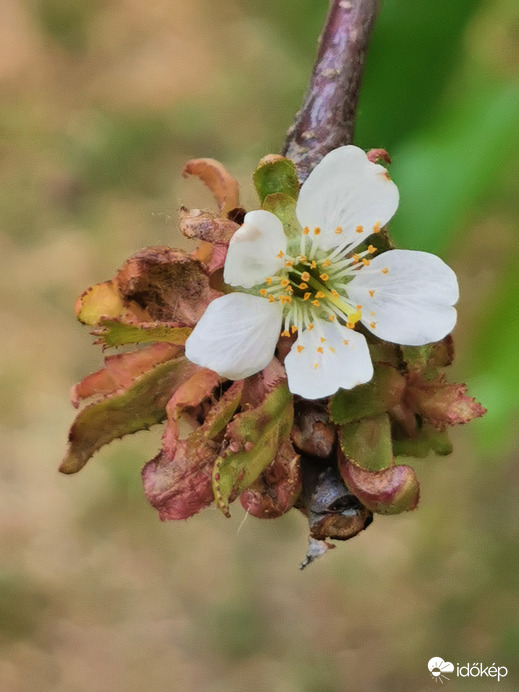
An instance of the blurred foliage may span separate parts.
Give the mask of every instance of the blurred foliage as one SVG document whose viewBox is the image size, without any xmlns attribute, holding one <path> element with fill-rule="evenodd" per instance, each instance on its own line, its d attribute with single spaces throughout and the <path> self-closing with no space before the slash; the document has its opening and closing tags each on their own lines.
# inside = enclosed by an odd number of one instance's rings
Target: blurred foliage
<svg viewBox="0 0 519 692">
<path fill-rule="evenodd" d="M 469 389 L 489 410 L 485 417 L 457 433 L 453 456 L 415 464 L 423 486 L 420 512 L 377 522 L 352 543 L 341 545 L 301 578 L 296 567 L 304 552 L 305 520 L 292 514 L 274 522 L 224 520 L 209 510 L 188 523 L 160 524 L 140 491 L 139 469 L 159 446 L 160 429 L 107 449 L 80 478 L 59 478 L 53 473 L 65 446 L 65 432 L 74 414 L 65 401 L 70 384 L 100 366 L 101 356 L 72 315 L 74 299 L 84 288 L 106 278 L 142 245 L 180 244 L 175 214 L 179 205 L 210 206 L 211 199 L 199 185 L 179 179 L 185 159 L 208 155 L 221 159 L 242 182 L 244 205 L 258 204 L 249 178 L 262 155 L 278 151 L 305 90 L 327 4 L 326 0 L 227 0 L 218 3 L 178 0 L 109 0 L 5 0 L 0 35 L 0 159 L 0 288 L 7 331 L 0 373 L 4 401 L 1 406 L 0 517 L 0 688 L 7 690 L 169 690 L 173 684 L 189 690 L 278 690 L 282 692 L 427 689 L 426 662 L 432 655 L 509 665 L 511 672 L 498 689 L 515 690 L 513 663 L 519 637 L 516 623 L 517 545 L 512 451 L 517 442 L 518 343 L 517 220 L 519 61 L 517 0 L 384 0 L 368 56 L 355 141 L 364 148 L 386 147 L 392 156 L 391 174 L 401 190 L 401 207 L 390 228 L 399 246 L 438 252 L 458 271 L 461 285 L 460 317 L 455 335 L 458 352 L 456 379 L 468 378 Z M 473 681 L 470 690 L 489 689 L 488 682 Z"/>
</svg>

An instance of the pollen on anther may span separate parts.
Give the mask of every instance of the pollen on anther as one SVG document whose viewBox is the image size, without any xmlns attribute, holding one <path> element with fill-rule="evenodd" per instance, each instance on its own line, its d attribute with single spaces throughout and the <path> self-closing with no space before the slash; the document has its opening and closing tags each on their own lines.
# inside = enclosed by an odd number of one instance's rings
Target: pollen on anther
<svg viewBox="0 0 519 692">
<path fill-rule="evenodd" d="M 306 301 L 312 296 L 311 292 L 306 292 L 303 297 L 303 300 Z"/>
<path fill-rule="evenodd" d="M 300 255 L 298 259 L 299 259 L 299 262 L 306 262 L 307 260 L 307 256 L 305 255 Z"/>
<path fill-rule="evenodd" d="M 322 262 L 321 265 L 324 268 L 326 268 L 330 266 L 331 264 L 331 260 L 327 258 L 327 259 Z"/>
<path fill-rule="evenodd" d="M 320 274 L 320 276 L 321 280 L 326 282 L 329 278 L 328 274 L 324 273 Z"/>
<path fill-rule="evenodd" d="M 346 327 L 350 329 L 354 329 L 355 325 L 355 323 L 351 322 L 346 322 Z"/>
<path fill-rule="evenodd" d="M 313 269 L 315 269 L 317 265 L 316 264 L 315 260 L 312 260 L 311 265 L 310 263 L 310 268 Z"/>
<path fill-rule="evenodd" d="M 304 349 L 305 347 L 302 345 L 297 345 L 297 349 L 298 353 L 301 353 Z"/>
<path fill-rule="evenodd" d="M 273 280 L 272 277 L 266 277 L 265 280 L 266 284 L 269 286 L 271 285 Z"/>
<path fill-rule="evenodd" d="M 339 293 L 334 289 L 331 290 L 331 294 L 334 298 L 338 298 L 339 297 Z"/>
<path fill-rule="evenodd" d="M 335 353 L 335 349 L 334 348 L 330 346 L 329 349 L 332 353 Z"/>
<path fill-rule="evenodd" d="M 373 330 L 374 328 L 375 330 L 376 324 L 375 322 L 371 322 L 370 325 L 370 326 Z"/>
<path fill-rule="evenodd" d="M 336 318 L 337 317 L 333 314 L 331 315 L 329 315 L 329 321 L 334 322 Z"/>
<path fill-rule="evenodd" d="M 376 290 L 369 290 L 368 292 L 370 297 L 374 297 L 375 291 Z"/>
<path fill-rule="evenodd" d="M 269 303 L 273 303 L 276 302 L 276 298 L 275 297 L 270 295 L 268 298 L 269 302 Z"/>
<path fill-rule="evenodd" d="M 347 340 L 343 340 L 342 344 L 346 346 L 349 345 L 349 341 Z"/>
<path fill-rule="evenodd" d="M 341 226 L 337 226 L 334 232 L 336 233 L 334 234 L 341 234 L 343 232 L 343 228 Z"/>
<path fill-rule="evenodd" d="M 326 338 L 322 337 L 320 337 L 320 342 L 323 343 L 326 341 Z"/>
<path fill-rule="evenodd" d="M 281 249 L 277 255 L 278 258 L 282 258 L 284 255 L 284 253 Z"/>
<path fill-rule="evenodd" d="M 289 285 L 290 281 L 286 278 L 285 278 L 281 280 L 281 286 L 285 287 Z"/>
<path fill-rule="evenodd" d="M 362 262 L 364 266 L 369 266 L 370 262 L 371 261 L 365 258 L 364 259 L 363 257 Z"/>
<path fill-rule="evenodd" d="M 315 324 L 312 323 L 308 324 L 308 330 L 311 331 L 313 330 L 314 326 L 314 325 Z"/>
<path fill-rule="evenodd" d="M 323 354 L 323 352 L 324 352 L 322 347 L 320 346 L 316 348 L 317 352 Z"/>
<path fill-rule="evenodd" d="M 308 284 L 304 282 L 301 282 L 298 287 L 302 290 L 308 288 Z"/>
<path fill-rule="evenodd" d="M 302 273 L 301 277 L 302 281 L 306 282 L 309 281 L 310 277 L 310 274 L 306 271 Z"/>
<path fill-rule="evenodd" d="M 284 337 L 289 337 L 290 335 L 289 331 L 287 330 L 285 330 L 281 332 L 281 336 Z"/>
<path fill-rule="evenodd" d="M 266 295 L 267 297 L 267 289 L 263 289 L 265 288 L 261 289 L 260 290 L 260 295 L 265 297 Z"/>
<path fill-rule="evenodd" d="M 354 253 L 352 256 L 352 259 L 356 262 L 358 262 L 360 259 L 360 255 L 358 253 Z"/>
<path fill-rule="evenodd" d="M 294 266 L 293 265 L 293 261 L 291 260 L 286 260 L 285 262 L 285 266 L 290 267 Z"/>
<path fill-rule="evenodd" d="M 289 294 L 293 294 L 293 288 L 291 286 L 287 286 L 285 290 L 286 293 Z"/>
<path fill-rule="evenodd" d="M 380 271 L 384 274 L 386 274 L 390 271 L 389 270 L 386 266 L 385 268 Z"/>
<path fill-rule="evenodd" d="M 315 227 L 314 230 L 314 235 L 319 235 L 321 233 L 321 229 L 319 227 Z"/>
<path fill-rule="evenodd" d="M 368 247 L 368 251 L 370 254 L 374 254 L 377 250 L 378 249 L 374 246 L 370 244 Z"/>
<path fill-rule="evenodd" d="M 363 306 L 361 305 L 356 305 L 356 310 L 360 311 L 361 309 L 362 311 Z"/>
<path fill-rule="evenodd" d="M 325 297 L 325 294 L 321 291 L 317 291 L 316 296 L 316 298 L 321 299 Z"/>
<path fill-rule="evenodd" d="M 309 227 L 305 226 L 303 230 L 303 234 L 306 235 L 307 235 L 311 232 L 310 231 Z"/>
<path fill-rule="evenodd" d="M 298 331 L 298 327 L 296 325 L 292 325 L 291 328 L 291 330 L 292 334 L 296 333 Z"/>
<path fill-rule="evenodd" d="M 355 231 L 360 234 L 361 233 L 365 230 L 364 229 L 362 225 L 357 225 Z"/>
<path fill-rule="evenodd" d="M 372 230 L 373 230 L 374 233 L 376 233 L 380 232 L 380 223 L 378 220 L 374 225 Z"/>
<path fill-rule="evenodd" d="M 312 302 L 312 303 L 315 307 L 319 307 L 320 305 L 319 299 L 318 301 L 317 299 L 310 302 Z"/>
<path fill-rule="evenodd" d="M 317 362 L 316 364 L 315 362 L 314 367 L 314 369 L 317 369 L 319 367 Z"/>
</svg>

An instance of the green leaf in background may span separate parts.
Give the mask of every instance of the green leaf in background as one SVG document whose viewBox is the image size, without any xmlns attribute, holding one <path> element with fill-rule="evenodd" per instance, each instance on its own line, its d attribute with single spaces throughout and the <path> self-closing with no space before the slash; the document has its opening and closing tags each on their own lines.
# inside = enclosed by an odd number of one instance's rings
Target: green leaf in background
<svg viewBox="0 0 519 692">
<path fill-rule="evenodd" d="M 273 461 L 283 440 L 288 440 L 293 418 L 292 396 L 285 384 L 281 384 L 272 391 L 258 407 L 240 414 L 229 424 L 226 435 L 229 442 L 227 454 L 221 456 L 215 463 L 213 474 L 213 490 L 217 504 L 224 514 L 229 516 L 228 502 L 253 483 L 267 466 Z"/>
</svg>

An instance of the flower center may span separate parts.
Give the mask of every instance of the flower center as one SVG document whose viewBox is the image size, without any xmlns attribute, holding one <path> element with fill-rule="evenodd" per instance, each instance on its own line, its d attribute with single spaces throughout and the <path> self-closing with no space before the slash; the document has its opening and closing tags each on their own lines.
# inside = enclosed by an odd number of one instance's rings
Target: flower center
<svg viewBox="0 0 519 692">
<path fill-rule="evenodd" d="M 327 252 L 318 247 L 316 240 L 321 231 L 317 227 L 311 235 L 309 229 L 305 227 L 301 236 L 300 253 L 294 257 L 280 251 L 277 256 L 284 259 L 284 267 L 274 276 L 266 277 L 264 284 L 258 287 L 260 295 L 272 302 L 279 301 L 283 307 L 284 325 L 282 336 L 287 336 L 303 329 L 312 330 L 315 320 L 322 319 L 332 321 L 338 320 L 352 330 L 362 316 L 362 306 L 353 304 L 348 298 L 347 285 L 356 273 L 369 265 L 371 261 L 366 257 L 377 251 L 371 244 L 365 251 L 358 253 L 351 253 L 352 243 L 345 243 Z M 336 233 L 342 233 L 342 229 L 338 226 Z"/>
</svg>

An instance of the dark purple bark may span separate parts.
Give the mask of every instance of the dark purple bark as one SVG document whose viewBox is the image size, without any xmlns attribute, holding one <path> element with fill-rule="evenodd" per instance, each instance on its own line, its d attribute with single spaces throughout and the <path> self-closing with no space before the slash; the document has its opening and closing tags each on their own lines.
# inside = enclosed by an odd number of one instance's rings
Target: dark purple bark
<svg viewBox="0 0 519 692">
<path fill-rule="evenodd" d="M 332 0 L 323 32 L 320 39 L 318 52 L 307 92 L 300 110 L 287 134 L 283 154 L 296 163 L 301 182 L 305 180 L 309 173 L 328 152 L 342 145 L 352 143 L 359 91 L 369 39 L 382 0 Z"/>
</svg>

